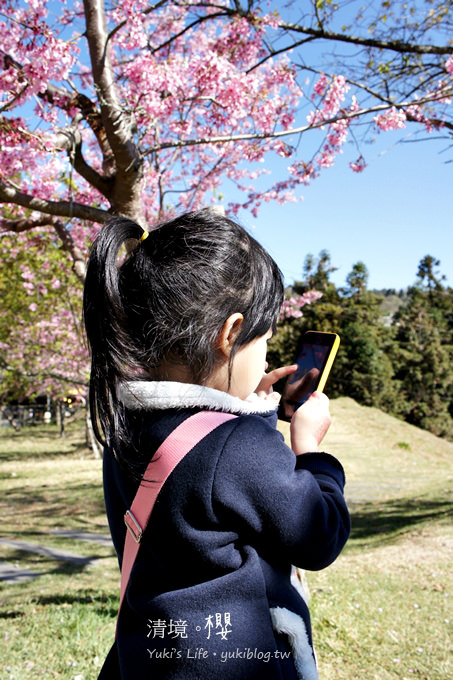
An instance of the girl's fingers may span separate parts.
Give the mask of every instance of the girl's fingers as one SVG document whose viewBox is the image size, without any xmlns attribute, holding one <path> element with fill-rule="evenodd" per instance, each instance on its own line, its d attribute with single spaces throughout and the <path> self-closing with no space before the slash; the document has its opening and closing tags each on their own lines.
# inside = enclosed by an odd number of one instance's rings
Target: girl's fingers
<svg viewBox="0 0 453 680">
<path fill-rule="evenodd" d="M 329 398 L 323 393 L 316 391 L 310 397 L 295 413 L 291 421 L 291 441 L 293 450 L 296 454 L 317 451 L 319 445 L 330 427 L 331 419 L 329 408 Z"/>
<path fill-rule="evenodd" d="M 257 393 L 262 392 L 267 392 L 271 391 L 273 385 L 281 379 L 297 371 L 298 367 L 297 363 L 292 365 L 285 366 L 275 369 L 266 374 L 264 374 L 256 390 Z"/>
</svg>

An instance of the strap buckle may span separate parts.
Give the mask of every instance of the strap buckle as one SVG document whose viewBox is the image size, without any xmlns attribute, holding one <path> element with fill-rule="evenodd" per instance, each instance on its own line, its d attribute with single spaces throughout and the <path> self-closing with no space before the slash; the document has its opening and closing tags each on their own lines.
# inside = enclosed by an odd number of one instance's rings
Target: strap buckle
<svg viewBox="0 0 453 680">
<path fill-rule="evenodd" d="M 143 530 L 139 523 L 129 509 L 124 516 L 124 521 L 128 530 L 136 543 L 140 543 L 143 534 Z"/>
</svg>

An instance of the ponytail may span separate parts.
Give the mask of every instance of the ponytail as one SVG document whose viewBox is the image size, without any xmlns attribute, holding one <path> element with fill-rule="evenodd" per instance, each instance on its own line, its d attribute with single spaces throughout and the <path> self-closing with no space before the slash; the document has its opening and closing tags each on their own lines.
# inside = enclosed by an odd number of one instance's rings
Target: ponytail
<svg viewBox="0 0 453 680">
<path fill-rule="evenodd" d="M 111 220 L 100 232 L 93 245 L 87 269 L 83 299 L 84 321 L 91 354 L 91 366 L 89 400 L 94 432 L 99 441 L 111 447 L 111 432 L 122 433 L 122 409 L 117 397 L 118 382 L 130 378 L 137 367 L 136 352 L 131 351 L 131 336 L 126 332 L 128 315 L 120 289 L 120 273 L 119 262 L 121 250 L 133 240 L 140 240 L 144 232 L 139 226 L 129 219 L 118 217 Z M 126 364 L 125 355 L 129 355 Z"/>
<path fill-rule="evenodd" d="M 215 348 L 223 323 L 232 314 L 239 311 L 244 318 L 230 354 L 230 365 L 238 349 L 275 327 L 283 297 L 283 284 L 281 272 L 269 254 L 237 223 L 208 209 L 182 215 L 153 229 L 145 239 L 143 229 L 127 218 L 113 218 L 101 231 L 94 243 L 88 265 L 84 294 L 84 319 L 92 357 L 90 385 L 90 406 L 96 435 L 130 471 L 137 471 L 141 464 L 130 440 L 123 406 L 118 397 L 118 385 L 129 380 L 166 380 L 165 365 L 180 365 L 189 370 L 193 383 L 202 384 L 209 378 L 219 358 Z M 123 250 L 127 252 L 120 266 L 120 255 Z"/>
</svg>

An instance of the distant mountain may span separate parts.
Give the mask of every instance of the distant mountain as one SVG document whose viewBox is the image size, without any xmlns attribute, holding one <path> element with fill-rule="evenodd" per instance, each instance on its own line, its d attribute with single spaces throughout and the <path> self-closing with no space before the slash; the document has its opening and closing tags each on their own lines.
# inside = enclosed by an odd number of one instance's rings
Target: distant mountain
<svg viewBox="0 0 453 680">
<path fill-rule="evenodd" d="M 381 306 L 383 316 L 390 319 L 404 302 L 407 296 L 407 292 L 406 289 L 398 291 L 394 289 L 373 289 L 371 292 L 382 297 L 383 298 Z"/>
</svg>

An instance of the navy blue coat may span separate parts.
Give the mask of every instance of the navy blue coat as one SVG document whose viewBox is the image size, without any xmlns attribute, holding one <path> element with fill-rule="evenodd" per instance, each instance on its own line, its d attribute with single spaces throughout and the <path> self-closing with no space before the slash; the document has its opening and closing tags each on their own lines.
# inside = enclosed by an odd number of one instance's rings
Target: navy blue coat
<svg viewBox="0 0 453 680">
<path fill-rule="evenodd" d="M 311 655 L 311 633 L 308 606 L 291 582 L 291 564 L 309 570 L 322 569 L 335 560 L 349 536 L 350 522 L 343 494 L 344 473 L 339 461 L 324 452 L 294 456 L 275 427 L 276 416 L 246 414 L 224 423 L 195 446 L 178 465 L 162 488 L 141 543 L 118 622 L 117 638 L 99 678 L 103 680 L 177 680 L 222 680 L 272 680 L 301 677 L 300 661 L 296 663 L 286 634 L 276 631 L 272 611 L 302 621 Z M 104 457 L 104 483 L 106 507 L 113 540 L 121 564 L 125 536 L 124 513 L 131 505 L 139 483 L 126 476 L 108 451 Z M 165 409 L 130 414 L 136 444 L 149 460 L 160 444 L 179 423 L 198 409 Z M 313 678 L 309 669 L 304 677 Z"/>
</svg>

